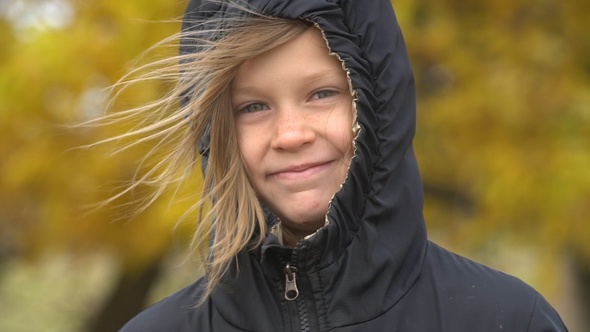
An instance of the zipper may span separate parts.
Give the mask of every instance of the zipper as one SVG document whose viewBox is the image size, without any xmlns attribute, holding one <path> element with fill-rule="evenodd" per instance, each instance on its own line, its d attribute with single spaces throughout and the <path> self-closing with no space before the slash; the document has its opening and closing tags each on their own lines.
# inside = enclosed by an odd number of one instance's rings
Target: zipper
<svg viewBox="0 0 590 332">
<path fill-rule="evenodd" d="M 299 329 L 294 326 L 293 329 L 303 331 L 312 331 L 310 325 L 310 321 L 308 313 L 307 303 L 304 297 L 300 295 L 297 278 L 298 270 L 294 264 L 297 260 L 297 246 L 292 253 L 291 261 L 286 264 L 283 270 L 285 277 L 285 286 L 284 297 L 287 301 L 287 305 L 291 313 L 293 318 L 298 317 Z"/>
<path fill-rule="evenodd" d="M 299 291 L 297 287 L 296 277 L 297 273 L 297 268 L 287 263 L 284 269 L 286 285 L 285 283 L 285 291 L 284 296 L 286 300 L 291 301 L 297 299 L 299 295 Z"/>
</svg>

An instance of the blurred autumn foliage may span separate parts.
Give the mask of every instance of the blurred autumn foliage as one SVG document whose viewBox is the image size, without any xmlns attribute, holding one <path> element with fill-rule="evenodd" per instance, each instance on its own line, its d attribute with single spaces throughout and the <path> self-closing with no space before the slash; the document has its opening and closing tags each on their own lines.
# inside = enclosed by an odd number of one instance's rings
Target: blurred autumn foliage
<svg viewBox="0 0 590 332">
<path fill-rule="evenodd" d="M 547 293 L 560 293 L 560 268 L 571 265 L 581 289 L 590 296 L 590 149 L 590 39 L 586 36 L 590 19 L 590 2 L 583 0 L 496 1 L 424 0 L 394 0 L 416 75 L 418 91 L 418 128 L 415 143 L 425 185 L 427 218 L 431 235 L 459 252 L 480 257 L 517 254 L 520 249 L 532 250 L 539 258 L 540 291 Z M 129 123 L 100 128 L 66 127 L 103 114 L 109 97 L 104 90 L 127 72 L 132 61 L 153 44 L 177 31 L 186 1 L 151 0 L 147 1 L 0 0 L 0 201 L 0 284 L 5 262 L 15 259 L 33 261 L 49 252 L 83 256 L 102 251 L 113 253 L 119 260 L 116 282 L 84 327 L 91 332 L 113 330 L 141 308 L 160 271 L 162 261 L 175 245 L 190 235 L 190 222 L 173 231 L 175 223 L 190 205 L 190 198 L 174 201 L 165 196 L 141 214 L 133 215 L 136 201 L 150 194 L 150 188 L 141 188 L 94 212 L 86 207 L 110 197 L 135 177 L 141 158 L 150 147 L 145 145 L 111 156 L 114 146 L 109 144 L 90 149 L 77 148 L 123 131 Z M 165 87 L 165 83 L 153 82 L 129 91 L 114 106 L 113 112 L 155 98 Z M 198 170 L 194 182 L 181 189 L 189 194 L 198 190 Z M 163 50 L 153 56 L 163 56 L 175 50 Z"/>
</svg>

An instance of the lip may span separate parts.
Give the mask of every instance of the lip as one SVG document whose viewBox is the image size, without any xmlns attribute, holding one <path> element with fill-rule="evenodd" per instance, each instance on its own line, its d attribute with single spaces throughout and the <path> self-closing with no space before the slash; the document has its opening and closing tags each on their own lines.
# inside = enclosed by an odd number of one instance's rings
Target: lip
<svg viewBox="0 0 590 332">
<path fill-rule="evenodd" d="M 325 162 L 311 163 L 306 164 L 294 165 L 287 167 L 271 173 L 268 175 L 277 178 L 287 180 L 293 180 L 304 179 L 319 173 L 330 168 L 332 161 Z"/>
</svg>

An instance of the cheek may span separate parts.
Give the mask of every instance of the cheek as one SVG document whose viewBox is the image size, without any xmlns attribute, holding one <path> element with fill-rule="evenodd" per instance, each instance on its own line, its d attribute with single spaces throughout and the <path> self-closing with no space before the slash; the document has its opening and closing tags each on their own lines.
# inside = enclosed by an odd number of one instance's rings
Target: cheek
<svg viewBox="0 0 590 332">
<path fill-rule="evenodd" d="M 260 146 L 260 139 L 256 135 L 252 135 L 252 133 L 248 130 L 237 128 L 236 132 L 236 136 L 238 147 L 239 152 L 248 176 L 252 178 L 256 169 L 258 169 L 262 158 L 260 154 L 261 149 Z"/>
<path fill-rule="evenodd" d="M 352 157 L 353 149 L 353 123 L 352 109 L 346 108 L 342 110 L 339 110 L 339 114 L 333 114 L 330 118 L 327 124 L 327 133 L 330 140 L 335 147 L 341 152 L 348 157 Z"/>
</svg>

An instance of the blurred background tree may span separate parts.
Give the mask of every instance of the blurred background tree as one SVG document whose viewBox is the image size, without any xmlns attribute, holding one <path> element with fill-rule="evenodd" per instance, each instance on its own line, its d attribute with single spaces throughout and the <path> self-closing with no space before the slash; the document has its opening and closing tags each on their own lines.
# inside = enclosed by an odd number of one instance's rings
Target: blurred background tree
<svg viewBox="0 0 590 332">
<path fill-rule="evenodd" d="M 172 229 L 179 217 L 187 207 L 180 203 L 170 207 L 164 199 L 138 215 L 134 215 L 135 201 L 150 194 L 150 188 L 141 188 L 97 211 L 88 210 L 88 205 L 102 201 L 116 193 L 135 176 L 138 163 L 149 148 L 144 146 L 110 157 L 111 150 L 105 146 L 85 151 L 76 148 L 121 132 L 127 124 L 97 129 L 88 128 L 66 129 L 64 125 L 92 119 L 104 112 L 108 98 L 105 88 L 114 83 L 125 73 L 131 60 L 153 44 L 178 30 L 178 25 L 157 20 L 178 18 L 184 5 L 164 0 L 144 2 L 50 0 L 36 1 L 1 1 L 0 98 L 0 170 L 0 265 L 15 259 L 33 261 L 64 253 L 80 259 L 100 251 L 108 254 L 116 261 L 111 290 L 105 289 L 104 302 L 87 311 L 88 322 L 80 323 L 78 328 L 88 331 L 114 331 L 144 307 L 148 294 L 159 274 L 163 260 L 172 245 Z M 163 83 L 154 82 L 140 87 L 125 95 L 121 103 L 135 104 L 152 98 L 163 89 Z M 22 330 L 41 330 L 30 326 L 30 321 L 22 321 Z M 42 302 L 44 294 L 37 294 Z"/>
<path fill-rule="evenodd" d="M 581 305 L 579 315 L 587 318 L 589 311 L 590 213 L 590 40 L 585 36 L 590 16 L 590 3 L 583 1 L 463 1 L 447 0 L 436 2 L 420 1 L 396 1 L 417 79 L 418 91 L 418 114 L 417 153 L 424 179 L 427 200 L 425 213 L 433 236 L 458 251 L 515 274 L 536 285 L 547 296 L 557 298 L 570 281 L 568 273 L 572 272 Z"/>
<path fill-rule="evenodd" d="M 105 89 L 128 71 L 132 60 L 153 44 L 177 31 L 187 1 L 0 0 L 0 229 L 0 331 L 113 331 L 143 307 L 157 299 L 153 289 L 168 283 L 181 268 L 168 268 L 165 262 L 183 248 L 192 226 L 186 222 L 174 231 L 174 225 L 191 203 L 191 193 L 198 192 L 199 174 L 174 204 L 166 196 L 140 215 L 132 215 L 136 200 L 150 194 L 150 188 L 142 188 L 91 214 L 86 207 L 113 195 L 135 176 L 139 161 L 150 147 L 142 146 L 110 157 L 113 146 L 107 145 L 87 150 L 73 149 L 123 131 L 128 124 L 96 129 L 66 129 L 63 125 L 91 119 L 103 113 L 108 99 Z M 573 331 L 589 329 L 578 318 L 588 316 L 590 293 L 590 181 L 590 40 L 585 36 L 590 18 L 590 3 L 583 0 L 506 1 L 400 0 L 394 1 L 415 70 L 418 90 L 418 130 L 415 144 L 425 183 L 427 217 L 431 237 L 455 250 L 525 279 L 558 305 Z M 56 302 L 69 302 L 70 315 L 53 327 L 39 316 L 39 326 L 28 320 L 31 303 L 18 303 L 14 296 L 34 289 L 31 301 L 43 303 L 52 290 L 60 289 Z M 153 99 L 165 88 L 165 83 L 153 82 L 129 91 L 115 106 L 115 111 Z M 82 271 L 79 284 L 43 284 L 52 262 L 61 262 L 64 255 L 72 261 L 59 274 L 59 281 Z M 108 270 L 99 286 L 87 261 L 98 255 L 106 258 L 99 269 Z M 575 281 L 578 297 L 561 299 L 570 281 Z M 23 276 L 24 266 L 43 266 L 31 276 Z M 185 267 L 187 277 L 180 284 L 198 276 L 198 271 Z M 15 309 L 23 312 L 20 323 L 14 317 Z M 48 304 L 47 316 L 60 309 Z M 570 307 L 581 307 L 578 316 L 569 312 Z M 28 283 L 13 283 L 17 275 Z M 97 288 L 91 297 L 84 288 Z M 162 50 L 161 57 L 175 50 Z"/>
</svg>

